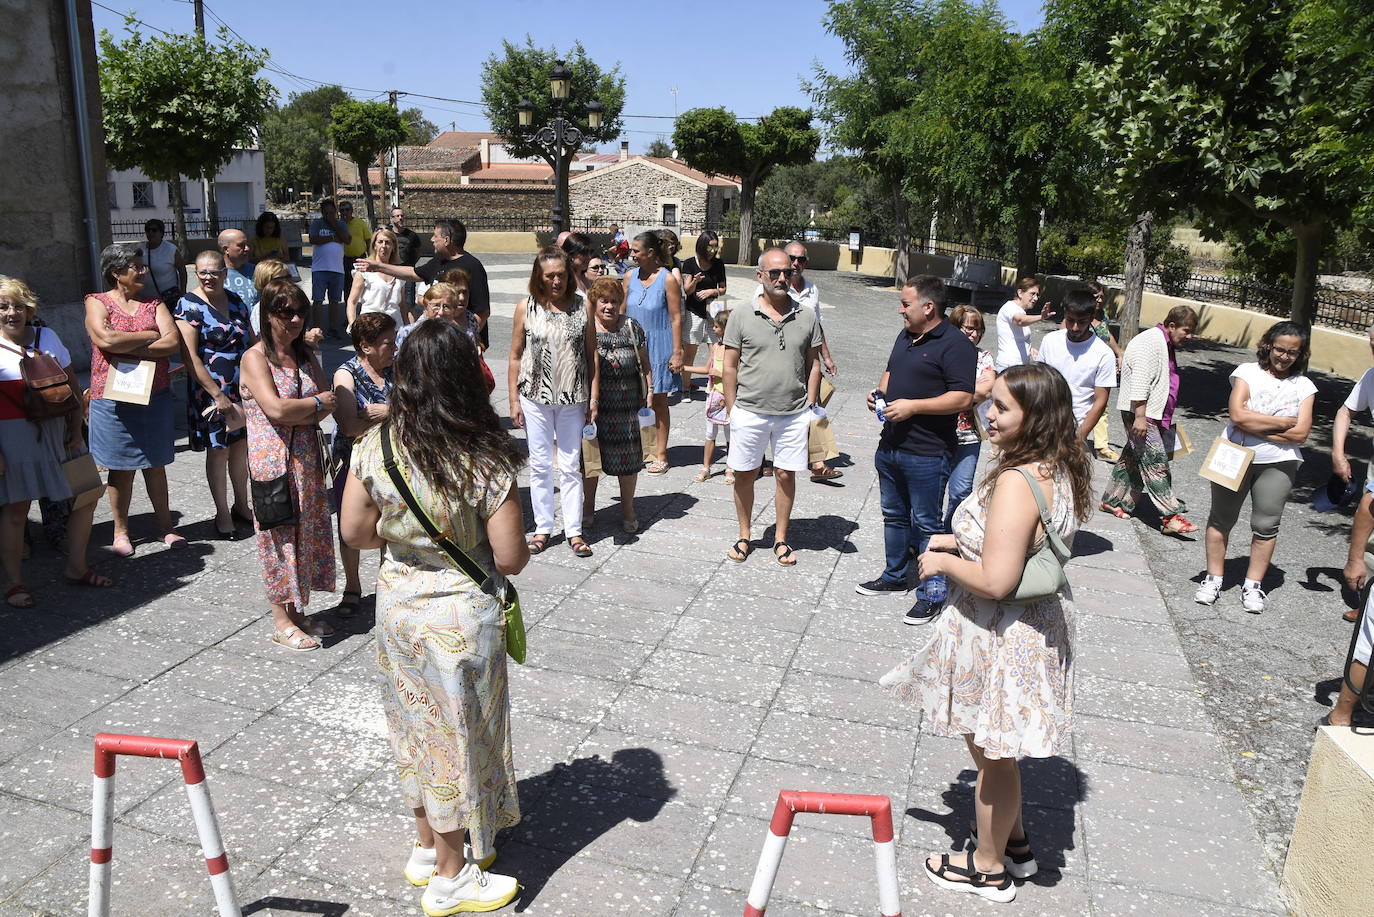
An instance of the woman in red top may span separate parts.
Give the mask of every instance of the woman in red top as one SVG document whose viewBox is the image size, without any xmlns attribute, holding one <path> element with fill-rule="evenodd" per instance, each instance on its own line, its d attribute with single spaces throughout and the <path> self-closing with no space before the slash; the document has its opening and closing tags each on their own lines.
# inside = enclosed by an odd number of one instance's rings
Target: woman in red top
<svg viewBox="0 0 1374 917">
<path fill-rule="evenodd" d="M 90 446 L 97 464 L 109 469 L 108 488 L 114 524 L 113 552 L 126 557 L 134 552 L 127 526 L 134 474 L 142 469 L 146 491 L 152 502 L 163 541 L 172 548 L 185 547 L 185 539 L 175 532 L 170 512 L 165 467 L 174 459 L 172 415 L 173 403 L 168 380 L 168 357 L 180 350 L 180 336 L 169 308 L 143 289 L 147 272 L 138 251 L 116 243 L 101 251 L 101 274 L 110 289 L 85 297 L 85 330 L 92 343 L 90 394 Z M 152 363 L 152 392 L 147 405 L 106 398 L 111 363 L 132 369 L 145 360 Z"/>
</svg>

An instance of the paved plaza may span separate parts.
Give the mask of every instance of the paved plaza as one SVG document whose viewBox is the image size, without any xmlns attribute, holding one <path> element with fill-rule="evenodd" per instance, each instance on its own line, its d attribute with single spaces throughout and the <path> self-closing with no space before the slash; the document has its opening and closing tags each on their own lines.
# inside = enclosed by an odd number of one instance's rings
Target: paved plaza
<svg viewBox="0 0 1374 917">
<path fill-rule="evenodd" d="M 702 400 L 675 406 L 668 475 L 640 477 L 638 536 L 622 535 L 610 485 L 602 487 L 590 559 L 575 558 L 560 537 L 517 578 L 529 627 L 529 665 L 511 667 L 512 726 L 524 821 L 499 837 L 497 871 L 517 876 L 525 888 L 512 911 L 572 917 L 740 915 L 779 789 L 883 794 L 893 799 L 904 915 L 1247 915 L 1285 912 L 1276 881 L 1301 790 L 1315 723 L 1349 640 L 1338 583 L 1349 516 L 1314 514 L 1303 500 L 1326 475 L 1330 418 L 1349 383 L 1319 376 L 1318 429 L 1280 537 L 1268 611 L 1257 618 L 1239 609 L 1240 562 L 1228 564 L 1228 590 L 1211 610 L 1191 603 L 1203 547 L 1098 512 L 1079 534 L 1069 572 L 1077 604 L 1077 717 L 1069 756 L 1024 762 L 1027 825 L 1042 871 L 1006 906 L 935 889 L 920 873 L 924 853 L 962 847 L 968 835 L 974 772 L 962 742 L 922 735 L 917 711 L 893 703 L 876 679 L 925 641 L 929 630 L 901 623 L 912 597 L 860 597 L 853 587 L 882 568 L 881 516 L 872 457 L 879 426 L 863 406 L 897 330 L 896 292 L 869 278 L 817 273 L 840 387 L 830 406 L 846 475 L 832 485 L 799 481 L 793 530 L 798 566 L 782 569 L 764 548 L 739 565 L 724 559 L 736 526 L 724 476 L 692 484 L 701 456 Z M 60 560 L 39 538 L 25 572 L 40 606 L 0 612 L 0 917 L 84 914 L 89 853 L 92 736 L 106 730 L 198 740 L 244 913 L 341 917 L 418 914 L 418 893 L 400 875 L 413 832 L 391 767 L 373 660 L 372 600 L 318 652 L 294 654 L 272 645 L 253 540 L 215 541 L 201 458 L 183 446 L 168 474 L 189 550 L 169 551 L 156 541 L 149 503 L 136 491 L 133 559 L 112 556 L 108 509 L 98 512 L 92 560 L 119 588 L 100 592 L 61 585 Z M 114 915 L 210 915 L 214 908 L 179 772 L 171 762 L 121 758 L 115 785 Z M 865 819 L 798 816 L 768 912 L 779 917 L 876 914 L 873 850 Z M 1224 408 L 1225 376 L 1246 354 L 1201 342 L 1184 360 L 1183 421 L 1197 445 L 1211 441 Z M 495 404 L 506 414 L 505 358 L 512 309 L 529 276 L 528 256 L 484 255 L 492 279 Z M 1195 454 L 1176 465 L 1176 480 L 1200 526 L 1209 502 Z M 755 541 L 770 541 L 771 482 L 760 481 Z M 731 267 L 732 305 L 752 286 L 752 272 Z M 365 587 L 375 571 L 375 552 L 364 563 Z"/>
</svg>

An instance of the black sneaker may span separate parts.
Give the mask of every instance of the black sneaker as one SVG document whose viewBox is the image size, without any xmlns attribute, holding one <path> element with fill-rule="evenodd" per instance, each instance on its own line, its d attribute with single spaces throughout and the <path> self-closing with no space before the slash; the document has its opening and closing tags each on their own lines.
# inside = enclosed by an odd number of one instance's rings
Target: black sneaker
<svg viewBox="0 0 1374 917">
<path fill-rule="evenodd" d="M 904 623 L 910 625 L 919 625 L 926 624 L 939 614 L 943 607 L 943 603 L 933 603 L 922 597 L 905 615 Z"/>
<path fill-rule="evenodd" d="M 869 596 L 906 593 L 910 588 L 904 583 L 893 583 L 880 578 L 867 582 L 858 584 L 855 588 L 856 593 Z"/>
</svg>

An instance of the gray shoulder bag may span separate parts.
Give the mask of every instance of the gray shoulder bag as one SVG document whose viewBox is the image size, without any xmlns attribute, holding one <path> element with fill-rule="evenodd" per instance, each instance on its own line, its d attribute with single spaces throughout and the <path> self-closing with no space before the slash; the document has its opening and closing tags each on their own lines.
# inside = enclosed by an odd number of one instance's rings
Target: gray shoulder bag
<svg viewBox="0 0 1374 917">
<path fill-rule="evenodd" d="M 1020 582 L 1012 593 L 1001 600 L 1002 604 L 1025 604 L 1045 599 L 1057 594 L 1067 583 L 1063 565 L 1072 557 L 1072 551 L 1055 530 L 1038 481 L 1025 467 L 1016 469 L 1025 477 L 1035 499 L 1046 535 L 1039 550 L 1027 560 Z"/>
</svg>

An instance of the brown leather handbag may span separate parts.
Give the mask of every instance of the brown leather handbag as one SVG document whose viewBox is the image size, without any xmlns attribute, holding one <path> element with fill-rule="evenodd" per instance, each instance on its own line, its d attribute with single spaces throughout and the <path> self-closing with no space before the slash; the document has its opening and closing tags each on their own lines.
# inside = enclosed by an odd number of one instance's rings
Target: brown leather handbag
<svg viewBox="0 0 1374 917">
<path fill-rule="evenodd" d="M 70 383 L 70 377 L 53 356 L 39 350 L 42 328 L 34 328 L 35 338 L 30 352 L 7 345 L 1 345 L 12 351 L 20 354 L 20 373 L 24 384 L 23 409 L 27 419 L 35 421 L 64 416 L 79 409 L 80 403 Z"/>
</svg>

